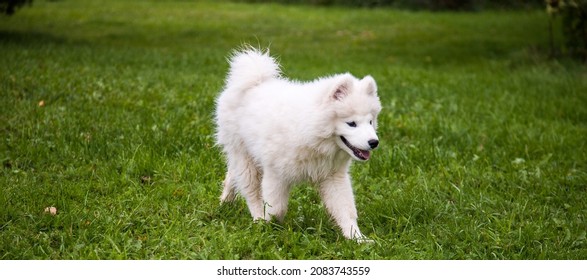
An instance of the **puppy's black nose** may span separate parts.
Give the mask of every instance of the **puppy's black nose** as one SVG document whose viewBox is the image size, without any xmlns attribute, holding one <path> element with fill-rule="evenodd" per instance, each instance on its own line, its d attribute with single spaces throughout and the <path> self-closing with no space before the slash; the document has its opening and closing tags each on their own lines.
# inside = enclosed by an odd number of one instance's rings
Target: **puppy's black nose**
<svg viewBox="0 0 587 280">
<path fill-rule="evenodd" d="M 374 139 L 370 140 L 369 139 L 368 143 L 371 148 L 371 149 L 375 149 L 378 146 L 379 142 L 378 140 Z"/>
</svg>

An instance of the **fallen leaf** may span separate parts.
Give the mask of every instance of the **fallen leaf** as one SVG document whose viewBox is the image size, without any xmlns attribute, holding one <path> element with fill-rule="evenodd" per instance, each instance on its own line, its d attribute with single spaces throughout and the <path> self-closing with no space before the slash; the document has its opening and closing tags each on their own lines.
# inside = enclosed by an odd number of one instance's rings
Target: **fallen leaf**
<svg viewBox="0 0 587 280">
<path fill-rule="evenodd" d="M 56 215 L 57 213 L 57 208 L 52 206 L 48 207 L 47 206 L 44 210 L 44 212 L 49 214 L 52 215 Z"/>
</svg>

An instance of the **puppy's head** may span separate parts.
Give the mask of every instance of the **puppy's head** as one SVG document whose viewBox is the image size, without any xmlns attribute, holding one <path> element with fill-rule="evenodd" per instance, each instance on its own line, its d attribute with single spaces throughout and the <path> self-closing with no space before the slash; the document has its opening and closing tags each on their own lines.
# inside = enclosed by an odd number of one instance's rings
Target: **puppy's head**
<svg viewBox="0 0 587 280">
<path fill-rule="evenodd" d="M 335 130 L 336 142 L 339 147 L 350 155 L 354 160 L 365 161 L 370 158 L 370 151 L 376 148 L 379 144 L 379 140 L 376 133 L 377 123 L 377 117 L 382 108 L 377 93 L 377 87 L 375 81 L 371 76 L 367 76 L 360 80 L 349 74 L 344 74 L 335 78 L 330 91 L 330 101 L 335 111 Z"/>
</svg>

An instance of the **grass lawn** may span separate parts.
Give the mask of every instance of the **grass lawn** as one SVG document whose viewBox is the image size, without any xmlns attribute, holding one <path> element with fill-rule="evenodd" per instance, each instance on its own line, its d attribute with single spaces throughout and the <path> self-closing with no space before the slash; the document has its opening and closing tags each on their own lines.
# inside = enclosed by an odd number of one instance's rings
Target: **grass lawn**
<svg viewBox="0 0 587 280">
<path fill-rule="evenodd" d="M 548 20 L 545 11 L 443 13 L 231 3 L 219 1 L 132 1 L 128 0 L 37 1 L 10 17 L 0 16 L 0 259 L 587 259 L 587 67 L 564 59 L 549 60 Z M 218 205 L 225 168 L 223 156 L 214 144 L 212 119 L 215 97 L 222 88 L 227 69 L 226 56 L 243 43 L 268 47 L 282 62 L 285 75 L 301 80 L 348 71 L 358 76 L 370 74 L 377 80 L 384 109 L 379 120 L 381 145 L 367 164 L 356 163 L 351 167 L 361 230 L 377 242 L 362 245 L 344 239 L 328 216 L 313 186 L 301 185 L 293 191 L 288 214 L 282 224 L 253 223 L 242 198 L 231 205 Z M 57 208 L 56 216 L 43 212 L 49 205 Z"/>
</svg>

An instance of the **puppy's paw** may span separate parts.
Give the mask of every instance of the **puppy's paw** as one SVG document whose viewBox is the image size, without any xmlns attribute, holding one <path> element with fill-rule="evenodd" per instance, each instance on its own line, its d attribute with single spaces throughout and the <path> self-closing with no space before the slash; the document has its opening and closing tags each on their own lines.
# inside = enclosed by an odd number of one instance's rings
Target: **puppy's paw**
<svg viewBox="0 0 587 280">
<path fill-rule="evenodd" d="M 361 236 L 356 236 L 352 239 L 356 242 L 360 244 L 372 244 L 376 242 L 374 240 L 367 237 L 363 235 L 359 235 Z"/>
</svg>

